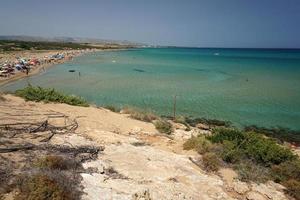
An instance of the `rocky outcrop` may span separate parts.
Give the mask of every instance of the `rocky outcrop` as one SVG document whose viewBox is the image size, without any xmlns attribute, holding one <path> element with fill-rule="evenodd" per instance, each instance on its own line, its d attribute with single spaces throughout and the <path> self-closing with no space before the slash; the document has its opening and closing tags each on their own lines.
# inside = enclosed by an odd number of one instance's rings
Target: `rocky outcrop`
<svg viewBox="0 0 300 200">
<path fill-rule="evenodd" d="M 93 199 L 97 196 L 100 196 L 106 193 L 117 199 L 131 199 L 132 195 L 144 193 L 144 191 L 148 191 L 147 198 L 156 199 L 212 199 L 232 199 L 223 189 L 223 181 L 217 176 L 212 176 L 207 174 L 192 163 L 190 161 L 187 156 L 164 151 L 148 146 L 141 146 L 137 147 L 130 144 L 122 144 L 118 145 L 107 145 L 103 154 L 98 160 L 86 163 L 84 167 L 92 167 L 97 168 L 101 172 L 103 167 L 106 169 L 111 168 L 118 174 L 117 178 L 108 173 L 94 173 L 90 175 L 83 174 L 83 182 L 86 194 L 83 199 Z M 106 197 L 100 197 L 97 199 L 106 199 Z"/>
<path fill-rule="evenodd" d="M 182 143 L 192 136 L 196 136 L 200 134 L 211 134 L 205 127 L 186 130 L 182 124 L 177 124 L 171 136 L 157 133 L 153 124 L 135 120 L 125 115 L 114 113 L 104 109 L 75 107 L 62 104 L 49 104 L 26 102 L 19 98 L 6 95 L 5 107 L 1 107 L 0 114 L 8 123 L 10 119 L 6 117 L 7 113 L 11 113 L 13 107 L 18 113 L 21 108 L 23 112 L 22 123 L 27 117 L 30 122 L 35 118 L 43 118 L 50 111 L 63 116 L 68 116 L 78 122 L 76 133 L 61 135 L 56 135 L 52 137 L 49 143 L 55 145 L 84 146 L 84 145 L 103 146 L 104 150 L 93 160 L 83 163 L 84 169 L 81 174 L 82 178 L 81 183 L 84 192 L 82 198 L 86 200 L 105 200 L 109 199 L 120 200 L 155 200 L 159 199 L 170 200 L 211 200 L 215 199 L 222 200 L 240 199 L 247 200 L 286 200 L 282 186 L 272 182 L 264 184 L 245 183 L 237 180 L 234 172 L 230 169 L 222 170 L 226 176 L 206 173 L 191 160 L 201 160 L 196 152 L 182 150 Z"/>
</svg>

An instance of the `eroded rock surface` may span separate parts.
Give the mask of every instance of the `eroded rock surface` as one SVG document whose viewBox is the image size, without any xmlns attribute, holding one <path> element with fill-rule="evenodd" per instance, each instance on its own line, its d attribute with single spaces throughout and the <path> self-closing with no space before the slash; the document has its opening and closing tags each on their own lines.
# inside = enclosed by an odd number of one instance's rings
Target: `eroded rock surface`
<svg viewBox="0 0 300 200">
<path fill-rule="evenodd" d="M 104 168 L 112 167 L 120 176 L 116 178 L 107 174 L 96 173 L 91 175 L 83 175 L 83 183 L 85 188 L 89 188 L 83 199 L 93 199 L 96 195 L 100 196 L 103 190 L 110 191 L 110 195 L 117 197 L 118 195 L 124 199 L 130 199 L 133 194 L 139 194 L 144 191 L 149 191 L 151 199 L 232 199 L 223 191 L 223 183 L 220 177 L 208 175 L 190 162 L 187 156 L 161 150 L 148 146 L 141 146 L 137 147 L 130 144 L 122 144 L 118 145 L 107 145 L 100 159 L 86 163 L 84 167 L 95 167 L 101 169 L 104 165 Z M 102 199 L 107 199 L 103 197 Z"/>
</svg>

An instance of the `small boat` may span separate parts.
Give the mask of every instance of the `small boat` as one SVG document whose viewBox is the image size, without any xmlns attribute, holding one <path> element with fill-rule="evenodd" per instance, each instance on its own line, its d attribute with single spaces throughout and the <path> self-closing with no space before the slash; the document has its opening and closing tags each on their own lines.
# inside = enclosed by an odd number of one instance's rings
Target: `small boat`
<svg viewBox="0 0 300 200">
<path fill-rule="evenodd" d="M 69 72 L 75 72 L 77 70 L 69 70 Z"/>
</svg>

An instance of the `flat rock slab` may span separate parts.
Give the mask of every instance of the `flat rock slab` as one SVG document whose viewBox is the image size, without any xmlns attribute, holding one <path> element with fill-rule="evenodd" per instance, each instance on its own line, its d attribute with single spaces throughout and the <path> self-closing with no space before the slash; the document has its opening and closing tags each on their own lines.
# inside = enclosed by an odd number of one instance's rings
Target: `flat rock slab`
<svg viewBox="0 0 300 200">
<path fill-rule="evenodd" d="M 124 144 L 120 145 L 107 145 L 103 153 L 98 160 L 86 163 L 85 167 L 94 167 L 105 168 L 112 167 L 116 172 L 120 174 L 120 178 L 109 177 L 109 175 L 97 173 L 89 175 L 83 175 L 83 179 L 82 183 L 85 188 L 86 193 L 83 198 L 86 199 L 132 199 L 136 196 L 147 191 L 152 199 L 180 200 L 185 199 L 201 199 L 205 200 L 214 199 L 233 199 L 223 191 L 223 182 L 220 177 L 208 175 L 196 166 L 185 156 L 157 149 L 150 146 L 141 146 L 137 147 L 129 144 Z"/>
</svg>

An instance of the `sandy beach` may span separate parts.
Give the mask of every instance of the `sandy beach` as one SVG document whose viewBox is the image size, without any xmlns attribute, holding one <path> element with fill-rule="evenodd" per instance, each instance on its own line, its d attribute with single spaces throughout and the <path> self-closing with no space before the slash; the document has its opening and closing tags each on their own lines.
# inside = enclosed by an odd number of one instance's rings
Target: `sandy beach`
<svg viewBox="0 0 300 200">
<path fill-rule="evenodd" d="M 12 74 L 10 74 L 6 77 L 0 77 L 0 86 L 1 86 L 14 81 L 30 76 L 35 75 L 46 70 L 51 67 L 55 65 L 60 64 L 73 59 L 75 57 L 80 56 L 84 54 L 97 51 L 102 51 L 98 49 L 88 49 L 86 50 L 71 50 L 57 51 L 53 50 L 45 51 L 46 50 L 40 51 L 18 51 L 6 53 L 0 53 L 0 64 L 9 63 L 15 63 L 18 59 L 16 58 L 38 59 L 44 61 L 39 64 L 32 66 L 30 66 L 30 70 L 28 74 L 25 73 L 27 72 L 21 71 L 16 71 Z M 50 59 L 52 55 L 57 55 L 60 54 L 64 55 L 64 57 L 60 59 Z"/>
</svg>

